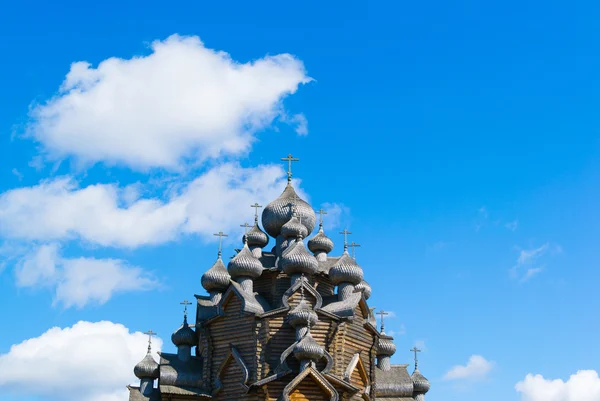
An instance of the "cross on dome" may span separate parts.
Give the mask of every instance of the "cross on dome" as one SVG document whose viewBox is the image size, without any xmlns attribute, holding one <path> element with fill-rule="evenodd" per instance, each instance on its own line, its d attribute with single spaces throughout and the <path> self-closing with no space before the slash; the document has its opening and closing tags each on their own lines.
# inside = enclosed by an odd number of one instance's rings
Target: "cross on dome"
<svg viewBox="0 0 600 401">
<path fill-rule="evenodd" d="M 240 225 L 240 227 L 244 227 L 245 231 L 246 234 L 248 229 L 248 228 L 252 227 L 246 222 L 244 224 Z"/>
<path fill-rule="evenodd" d="M 182 305 L 184 305 L 184 316 L 187 317 L 187 307 L 188 305 L 192 305 L 191 301 L 190 303 L 187 299 L 182 302 L 179 303 Z"/>
<path fill-rule="evenodd" d="M 354 242 L 351 243 L 347 246 L 352 248 L 352 258 L 355 259 L 356 259 L 355 254 L 355 249 L 356 247 L 360 247 L 361 245 Z"/>
<path fill-rule="evenodd" d="M 223 233 L 221 230 L 220 232 L 212 235 L 217 236 L 219 237 L 219 241 L 218 256 L 221 257 L 222 253 L 222 241 L 223 237 L 227 237 L 228 235 Z"/>
<path fill-rule="evenodd" d="M 292 174 L 292 162 L 300 161 L 299 160 L 299 159 L 292 156 L 292 154 L 287 154 L 289 155 L 285 158 L 281 158 L 282 161 L 288 161 L 288 173 L 287 171 L 288 178 L 288 182 L 291 182 Z"/>
<path fill-rule="evenodd" d="M 376 314 L 380 315 L 381 323 L 381 332 L 384 332 L 384 316 L 389 315 L 389 313 L 384 311 L 385 310 L 381 310 Z"/>
<path fill-rule="evenodd" d="M 321 208 L 318 212 L 320 216 L 320 222 L 319 226 L 322 227 L 323 225 L 323 215 L 329 214 L 326 211 Z"/>
<path fill-rule="evenodd" d="M 415 368 L 416 370 L 418 366 L 418 360 L 417 353 L 422 351 L 420 350 L 415 346 L 410 351 L 414 352 Z"/>
<path fill-rule="evenodd" d="M 153 332 L 152 329 L 149 330 L 143 333 L 144 334 L 148 335 L 148 353 L 152 352 L 151 351 L 151 346 L 152 336 L 154 336 L 158 333 Z"/>
<path fill-rule="evenodd" d="M 258 221 L 258 209 L 264 207 L 255 202 L 256 203 L 250 206 L 254 208 L 255 208 L 255 223 L 259 222 Z"/>
<path fill-rule="evenodd" d="M 347 239 L 347 235 L 352 234 L 352 232 L 350 232 L 346 229 L 343 229 L 345 230 L 339 233 L 344 235 L 344 251 L 347 251 L 348 245 Z"/>
</svg>

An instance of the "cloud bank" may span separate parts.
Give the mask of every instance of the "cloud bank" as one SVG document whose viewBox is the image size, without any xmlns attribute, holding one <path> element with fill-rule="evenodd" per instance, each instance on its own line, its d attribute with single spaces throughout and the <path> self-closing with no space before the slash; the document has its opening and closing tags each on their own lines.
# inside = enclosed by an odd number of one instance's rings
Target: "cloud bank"
<svg viewBox="0 0 600 401">
<path fill-rule="evenodd" d="M 25 396 L 37 396 L 57 400 L 98 401 L 102 400 L 113 401 L 124 401 L 128 399 L 125 384 L 138 382 L 133 373 L 133 368 L 145 355 L 147 344 L 147 336 L 139 332 L 130 332 L 125 326 L 107 321 L 95 322 L 80 321 L 71 327 L 63 328 L 53 327 L 38 337 L 29 339 L 19 344 L 13 345 L 7 353 L 0 355 L 0 387 L 2 394 L 6 391 Z M 163 343 L 159 338 L 153 341 L 153 352 L 159 351 Z M 153 357 L 158 360 L 156 353 Z"/>
<path fill-rule="evenodd" d="M 521 401 L 600 401 L 600 379 L 596 370 L 580 370 L 566 381 L 559 379 L 554 380 L 546 379 L 541 375 L 528 374 L 523 381 L 518 382 L 515 386 L 516 391 L 521 394 Z"/>
</svg>

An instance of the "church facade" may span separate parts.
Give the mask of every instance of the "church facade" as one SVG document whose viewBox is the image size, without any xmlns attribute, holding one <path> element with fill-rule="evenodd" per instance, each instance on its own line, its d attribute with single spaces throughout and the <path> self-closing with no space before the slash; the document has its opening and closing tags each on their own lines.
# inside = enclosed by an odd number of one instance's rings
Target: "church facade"
<svg viewBox="0 0 600 401">
<path fill-rule="evenodd" d="M 196 295 L 196 316 L 190 325 L 185 311 L 183 323 L 170 337 L 177 348 L 177 354 L 160 353 L 160 361 L 155 361 L 150 353 L 133 369 L 140 382 L 140 386 L 129 386 L 130 401 L 165 400 L 199 400 L 203 399 L 256 401 L 349 400 L 423 401 L 430 384 L 417 368 L 415 347 L 415 369 L 411 376 L 406 365 L 392 365 L 389 358 L 397 351 L 392 337 L 377 329 L 375 316 L 368 304 L 371 288 L 365 279 L 363 270 L 350 252 L 345 229 L 342 255 L 333 256 L 334 242 L 324 233 L 322 221 L 324 210 L 319 211 L 320 220 L 316 234 L 310 237 L 317 224 L 316 213 L 308 203 L 298 197 L 291 181 L 291 162 L 296 160 L 291 155 L 283 159 L 289 162 L 288 183 L 282 194 L 263 209 L 259 226 L 259 205 L 255 203 L 255 221 L 243 237 L 243 246 L 226 265 L 222 258 L 220 245 L 216 262 L 201 276 L 201 284 L 209 295 Z M 265 248 L 273 241 L 272 249 Z M 220 240 L 226 234 L 219 233 Z"/>
</svg>

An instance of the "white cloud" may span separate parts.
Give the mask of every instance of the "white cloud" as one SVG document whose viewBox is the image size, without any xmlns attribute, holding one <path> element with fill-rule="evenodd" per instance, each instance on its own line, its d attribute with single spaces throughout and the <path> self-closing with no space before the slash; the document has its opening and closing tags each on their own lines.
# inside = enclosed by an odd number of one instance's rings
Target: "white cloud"
<svg viewBox="0 0 600 401">
<path fill-rule="evenodd" d="M 55 244 L 45 244 L 27 254 L 17 265 L 15 270 L 17 287 L 50 287 L 55 290 L 54 303 L 69 307 L 75 306 L 80 308 L 90 303 L 103 304 L 109 300 L 114 294 L 119 292 L 148 290 L 157 287 L 158 283 L 139 267 L 129 266 L 126 262 L 116 259 L 74 258 L 72 259 L 61 257 L 59 245 Z"/>
<path fill-rule="evenodd" d="M 302 62 L 290 54 L 268 56 L 243 64 L 236 62 L 227 53 L 206 48 L 199 38 L 173 35 L 165 40 L 152 42 L 150 55 L 128 59 L 110 58 L 103 61 L 95 68 L 86 62 L 73 63 L 57 95 L 46 103 L 34 107 L 31 112 L 32 121 L 27 128 L 27 133 L 43 144 L 49 158 L 56 159 L 73 156 L 81 163 L 103 162 L 122 164 L 137 169 L 159 167 L 175 170 L 181 168 L 183 160 L 193 160 L 197 163 L 226 155 L 239 155 L 248 151 L 258 131 L 270 125 L 279 116 L 285 122 L 296 125 L 298 134 L 307 134 L 306 118 L 300 114 L 287 118 L 281 102 L 284 97 L 297 91 L 299 85 L 310 81 Z"/>
<path fill-rule="evenodd" d="M 239 224 L 250 219 L 253 213 L 249 205 L 258 202 L 264 205 L 280 195 L 285 185 L 284 174 L 280 166 L 266 165 L 253 168 L 242 168 L 235 164 L 225 164 L 211 169 L 189 183 L 182 184 L 168 195 L 166 201 L 159 198 L 139 198 L 139 189 L 127 187 L 123 190 L 114 184 L 98 184 L 80 188 L 75 180 L 69 177 L 62 177 L 42 182 L 38 185 L 11 190 L 0 195 L 0 235 L 10 239 L 30 241 L 53 241 L 77 239 L 90 243 L 106 246 L 134 248 L 139 246 L 158 244 L 174 240 L 181 234 L 200 234 L 210 241 L 214 240 L 213 233 L 218 231 L 239 230 Z M 299 195 L 305 197 L 302 191 L 298 188 Z"/>
<path fill-rule="evenodd" d="M 560 379 L 552 380 L 546 379 L 541 375 L 528 374 L 523 381 L 518 382 L 515 386 L 515 391 L 521 393 L 521 401 L 600 401 L 600 379 L 596 370 L 581 370 L 571 376 L 566 382 Z"/>
<path fill-rule="evenodd" d="M 19 395 L 44 397 L 46 399 L 88 401 L 108 400 L 113 401 L 124 401 L 128 399 L 125 385 L 129 383 L 139 383 L 133 374 L 133 368 L 145 355 L 147 344 L 147 336 L 139 332 L 131 332 L 122 325 L 107 321 L 91 322 L 80 321 L 71 327 L 64 328 L 54 327 L 38 337 L 32 338 L 12 346 L 8 352 L 0 355 L 0 387 L 2 393 L 11 392 Z M 154 358 L 158 360 L 156 353 L 162 346 L 161 339 L 154 339 L 153 344 Z"/>
<path fill-rule="evenodd" d="M 493 367 L 494 363 L 486 360 L 482 355 L 472 355 L 469 359 L 466 365 L 457 365 L 451 368 L 444 376 L 444 380 L 453 380 L 476 379 L 481 379 L 486 377 Z"/>
</svg>

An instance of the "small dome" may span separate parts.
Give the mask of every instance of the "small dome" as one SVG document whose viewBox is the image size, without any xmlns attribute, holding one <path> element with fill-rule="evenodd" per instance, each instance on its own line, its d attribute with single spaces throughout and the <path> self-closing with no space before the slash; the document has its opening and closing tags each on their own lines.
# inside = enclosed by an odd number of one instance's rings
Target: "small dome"
<svg viewBox="0 0 600 401">
<path fill-rule="evenodd" d="M 270 236 L 276 237 L 280 234 L 282 226 L 290 220 L 291 215 L 290 204 L 295 206 L 296 213 L 307 230 L 307 235 L 311 233 L 315 226 L 316 222 L 316 216 L 311 206 L 306 202 L 298 197 L 293 187 L 288 184 L 280 197 L 268 204 L 262 212 L 262 219 L 263 227 Z"/>
<path fill-rule="evenodd" d="M 307 326 L 310 322 L 310 326 L 314 326 L 318 320 L 318 316 L 311 307 L 306 300 L 301 300 L 299 304 L 292 310 L 288 313 L 287 317 L 287 321 L 292 327 L 303 326 Z"/>
<path fill-rule="evenodd" d="M 178 347 L 184 345 L 194 346 L 197 345 L 197 335 L 195 331 L 189 327 L 187 320 L 187 316 L 185 316 L 184 321 L 182 326 L 172 334 L 171 339 L 174 345 Z"/>
<path fill-rule="evenodd" d="M 134 369 L 134 373 L 137 378 L 141 379 L 145 378 L 156 379 L 159 377 L 159 365 L 150 354 L 149 350 L 145 357 L 139 363 L 135 365 Z"/>
<path fill-rule="evenodd" d="M 346 250 L 345 252 L 329 271 L 329 277 L 334 285 L 338 285 L 339 283 L 346 282 L 357 285 L 363 280 L 363 272 L 361 268 L 349 255 Z"/>
<path fill-rule="evenodd" d="M 231 277 L 223 263 L 221 257 L 219 257 L 212 267 L 203 274 L 201 280 L 201 284 L 205 290 L 210 291 L 224 291 L 229 285 Z"/>
<path fill-rule="evenodd" d="M 308 235 L 308 231 L 306 227 L 302 224 L 299 218 L 294 214 L 290 220 L 282 226 L 281 231 L 281 235 L 285 238 L 296 238 L 300 237 L 304 238 Z"/>
<path fill-rule="evenodd" d="M 261 263 L 252 253 L 248 247 L 247 241 L 241 251 L 228 263 L 228 271 L 232 278 L 243 277 L 258 278 L 262 274 L 263 268 Z"/>
<path fill-rule="evenodd" d="M 324 350 L 314 339 L 308 331 L 304 337 L 297 343 L 293 350 L 294 356 L 299 360 L 309 360 L 316 361 L 320 359 L 324 356 Z"/>
<path fill-rule="evenodd" d="M 372 289 L 370 285 L 363 279 L 360 283 L 355 286 L 355 290 L 359 291 L 363 291 L 363 294 L 365 299 L 369 299 L 371 295 L 372 291 Z"/>
<path fill-rule="evenodd" d="M 392 337 L 386 335 L 382 332 L 379 339 L 377 349 L 377 356 L 392 356 L 396 351 L 396 347 L 393 341 Z"/>
<path fill-rule="evenodd" d="M 418 369 L 419 368 L 416 368 L 411 377 L 413 382 L 414 387 L 414 392 L 417 393 L 424 394 L 428 392 L 430 388 L 430 384 L 428 380 L 422 375 Z"/>
<path fill-rule="evenodd" d="M 318 263 L 314 256 L 309 253 L 302 241 L 296 241 L 290 247 L 285 250 L 279 262 L 279 266 L 287 275 L 300 274 L 305 273 L 303 274 L 312 275 L 318 270 Z"/>
<path fill-rule="evenodd" d="M 249 246 L 252 247 L 258 246 L 257 247 L 263 248 L 267 245 L 269 241 L 269 237 L 266 233 L 262 231 L 258 225 L 258 222 L 255 222 L 255 224 L 246 234 L 247 241 Z"/>
<path fill-rule="evenodd" d="M 329 253 L 334 248 L 334 244 L 332 240 L 326 236 L 321 226 L 318 232 L 313 238 L 308 241 L 308 247 L 310 251 L 314 253 L 321 252 Z"/>
</svg>

